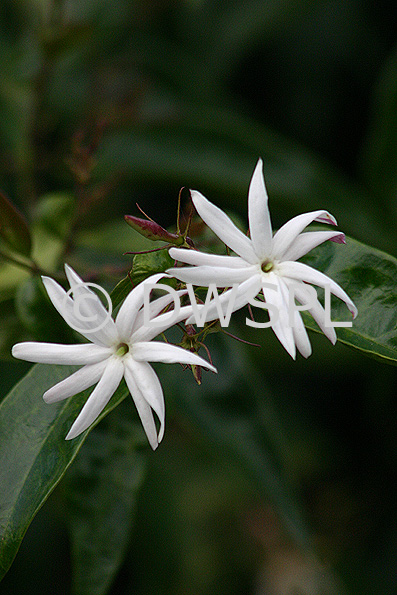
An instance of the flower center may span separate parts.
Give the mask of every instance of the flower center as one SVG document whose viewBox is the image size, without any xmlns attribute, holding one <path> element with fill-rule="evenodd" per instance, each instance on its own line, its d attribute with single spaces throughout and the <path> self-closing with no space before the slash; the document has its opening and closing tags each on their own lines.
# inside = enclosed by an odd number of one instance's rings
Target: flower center
<svg viewBox="0 0 397 595">
<path fill-rule="evenodd" d="M 272 262 L 266 261 L 264 262 L 263 262 L 261 266 L 261 270 L 265 273 L 267 273 L 271 271 L 274 267 L 274 265 Z"/>
<path fill-rule="evenodd" d="M 129 346 L 125 343 L 121 343 L 117 346 L 116 351 L 116 355 L 119 357 L 121 357 L 125 355 L 129 352 Z"/>
</svg>

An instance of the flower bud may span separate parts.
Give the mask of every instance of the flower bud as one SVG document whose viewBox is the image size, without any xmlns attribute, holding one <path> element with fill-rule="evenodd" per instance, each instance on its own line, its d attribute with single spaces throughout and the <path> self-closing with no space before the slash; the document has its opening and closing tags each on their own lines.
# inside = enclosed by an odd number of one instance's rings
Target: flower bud
<svg viewBox="0 0 397 595">
<path fill-rule="evenodd" d="M 125 215 L 125 221 L 136 231 L 145 237 L 153 241 L 161 241 L 173 244 L 173 245 L 178 244 L 180 240 L 178 234 L 171 233 L 155 222 L 150 220 L 146 220 L 129 215 Z"/>
</svg>

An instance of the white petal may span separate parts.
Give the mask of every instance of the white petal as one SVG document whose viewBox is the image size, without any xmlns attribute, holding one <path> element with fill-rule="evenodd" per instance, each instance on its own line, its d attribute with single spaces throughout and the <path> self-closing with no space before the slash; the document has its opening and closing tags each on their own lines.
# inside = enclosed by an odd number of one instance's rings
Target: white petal
<svg viewBox="0 0 397 595">
<path fill-rule="evenodd" d="M 70 286 L 73 290 L 73 299 L 75 312 L 79 320 L 83 321 L 83 326 L 87 327 L 86 333 L 96 337 L 96 339 L 107 345 L 110 345 L 117 341 L 117 332 L 115 324 L 111 316 L 112 303 L 109 300 L 108 304 L 109 312 L 104 306 L 96 293 L 89 288 L 90 284 L 85 283 L 75 272 L 71 267 L 65 264 L 65 270 Z M 98 290 L 108 298 L 108 294 L 97 284 Z"/>
<path fill-rule="evenodd" d="M 67 440 L 75 438 L 90 426 L 100 414 L 107 404 L 117 388 L 123 376 L 124 370 L 124 366 L 120 358 L 112 357 L 109 361 L 97 385 L 89 397 L 80 413 L 71 428 L 66 437 Z"/>
<path fill-rule="evenodd" d="M 116 317 L 116 324 L 119 334 L 120 342 L 124 341 L 128 343 L 134 328 L 134 324 L 138 313 L 143 303 L 145 290 L 145 286 L 157 283 L 158 280 L 167 275 L 164 273 L 159 273 L 148 278 L 135 287 L 129 294 L 122 305 Z"/>
<path fill-rule="evenodd" d="M 248 304 L 249 300 L 255 297 L 261 289 L 261 275 L 257 273 L 239 285 L 237 291 L 234 295 L 234 302 L 231 307 L 231 314 Z M 224 317 L 228 311 L 230 301 L 233 297 L 233 289 L 229 289 L 218 297 L 218 302 L 222 310 Z M 217 308 L 215 299 L 212 299 L 205 316 L 205 322 L 209 322 L 219 318 L 218 308 Z M 186 324 L 196 324 L 195 314 L 186 320 Z M 199 309 L 199 314 L 205 306 L 200 304 Z"/>
<path fill-rule="evenodd" d="M 251 240 L 239 230 L 227 215 L 219 208 L 214 205 L 198 192 L 194 190 L 191 192 L 192 200 L 198 213 L 203 220 L 214 232 L 221 240 L 243 259 L 252 264 L 256 263 L 258 259 L 253 248 Z"/>
<path fill-rule="evenodd" d="M 336 225 L 336 219 L 326 211 L 318 210 L 299 215 L 293 218 L 283 225 L 275 234 L 273 240 L 273 247 L 272 254 L 274 258 L 283 259 L 283 256 L 291 244 L 302 231 L 308 225 L 314 221 Z"/>
<path fill-rule="evenodd" d="M 269 315 L 272 328 L 277 337 L 291 357 L 295 360 L 296 352 L 295 343 L 291 326 L 289 323 L 288 289 L 274 273 L 270 273 L 267 277 L 266 283 L 264 283 L 262 289 L 266 303 L 271 304 L 274 306 L 278 315 L 275 315 L 269 308 Z M 278 290 L 266 286 L 267 283 L 275 286 Z"/>
<path fill-rule="evenodd" d="M 111 349 L 92 344 L 84 344 L 66 345 L 49 343 L 31 342 L 25 342 L 14 345 L 12 349 L 12 354 L 15 358 L 37 363 L 72 365 L 80 365 L 97 363 L 109 357 L 112 354 Z"/>
<path fill-rule="evenodd" d="M 148 362 L 144 361 L 135 361 L 133 357 L 128 357 L 125 361 L 126 374 L 132 375 L 141 395 L 143 396 L 145 400 L 155 412 L 160 422 L 160 428 L 157 439 L 159 443 L 164 435 L 165 413 L 165 406 L 162 388 L 159 380 L 155 372 Z"/>
<path fill-rule="evenodd" d="M 297 260 L 319 245 L 328 240 L 338 243 L 345 243 L 345 236 L 343 232 L 313 231 L 299 234 L 282 256 L 282 260 L 287 261 L 293 261 Z"/>
<path fill-rule="evenodd" d="M 78 305 L 75 304 L 73 300 L 59 284 L 51 278 L 42 276 L 42 280 L 50 299 L 54 306 L 69 326 L 91 341 L 102 346 L 108 346 L 110 341 L 100 333 L 90 330 L 92 327 L 91 323 L 75 315 L 78 310 Z"/>
<path fill-rule="evenodd" d="M 307 310 L 311 315 L 317 324 L 330 341 L 335 344 L 337 339 L 334 327 L 328 326 L 325 325 L 325 311 L 318 299 L 312 305 L 311 294 L 307 285 L 300 281 L 284 278 L 284 281 L 290 289 L 290 291 L 293 291 L 296 298 L 301 304 L 307 304 L 311 306 Z"/>
<path fill-rule="evenodd" d="M 279 268 L 280 274 L 287 277 L 303 281 L 307 283 L 312 283 L 321 287 L 326 288 L 326 287 L 337 297 L 344 301 L 355 319 L 357 313 L 357 309 L 353 302 L 342 288 L 330 278 L 324 274 L 301 262 L 286 262 L 280 263 Z"/>
<path fill-rule="evenodd" d="M 86 365 L 73 374 L 52 387 L 43 394 L 43 398 L 46 403 L 54 403 L 60 401 L 77 394 L 83 391 L 99 381 L 107 365 L 107 360 L 94 364 Z"/>
<path fill-rule="evenodd" d="M 259 159 L 255 169 L 250 183 L 248 195 L 249 223 L 250 235 L 254 250 L 259 260 L 263 260 L 271 254 L 272 240 L 272 229 L 270 215 L 268 207 L 268 198 L 263 175 L 263 164 L 261 159 Z"/>
<path fill-rule="evenodd" d="M 180 299 L 182 296 L 187 294 L 187 290 L 179 290 L 173 293 L 168 293 L 168 292 L 164 295 L 151 301 L 149 305 L 148 312 L 148 316 L 149 320 L 156 318 L 164 309 L 174 301 L 174 296 L 176 292 L 177 303 L 180 303 Z M 139 311 L 136 317 L 133 327 L 133 331 L 131 336 L 131 340 L 133 343 L 133 337 L 135 332 L 141 328 L 144 324 L 145 320 L 145 309 L 143 306 Z M 165 288 L 169 286 L 164 285 Z"/>
<path fill-rule="evenodd" d="M 138 387 L 133 375 L 126 366 L 125 373 L 125 379 L 129 390 L 136 407 L 145 432 L 151 447 L 154 451 L 158 446 L 158 440 L 157 431 L 151 407 L 146 401 L 144 396 Z"/>
<path fill-rule="evenodd" d="M 233 285 L 233 283 L 239 283 L 244 281 L 250 277 L 258 271 L 258 265 L 252 265 L 241 268 L 212 267 L 204 265 L 204 266 L 175 268 L 168 269 L 169 274 L 186 283 L 191 283 L 197 286 L 203 286 L 207 287 L 214 283 L 218 287 L 227 287 Z"/>
<path fill-rule="evenodd" d="M 247 261 L 239 257 L 225 255 L 209 254 L 190 249 L 172 248 L 169 251 L 170 257 L 185 264 L 196 265 L 204 265 L 229 268 L 243 268 L 247 266 Z"/>
<path fill-rule="evenodd" d="M 299 312 L 295 310 L 294 313 L 294 323 L 292 328 L 294 340 L 297 348 L 303 357 L 307 358 L 312 354 L 312 350 L 309 338 L 301 316 Z"/>
<path fill-rule="evenodd" d="M 132 334 L 130 343 L 134 344 L 140 342 L 145 342 L 150 341 L 157 336 L 176 324 L 188 318 L 192 312 L 192 306 L 182 306 L 177 314 L 173 310 L 160 315 L 151 320 L 148 326 L 143 325 Z"/>
<path fill-rule="evenodd" d="M 65 263 L 64 267 L 67 278 L 69 282 L 70 287 L 85 285 L 83 280 L 69 265 Z"/>
<path fill-rule="evenodd" d="M 173 363 L 192 364 L 202 366 L 214 372 L 217 372 L 216 368 L 198 355 L 180 347 L 171 344 L 151 341 L 153 342 L 143 342 L 135 344 L 132 351 L 133 358 L 138 361 Z"/>
</svg>

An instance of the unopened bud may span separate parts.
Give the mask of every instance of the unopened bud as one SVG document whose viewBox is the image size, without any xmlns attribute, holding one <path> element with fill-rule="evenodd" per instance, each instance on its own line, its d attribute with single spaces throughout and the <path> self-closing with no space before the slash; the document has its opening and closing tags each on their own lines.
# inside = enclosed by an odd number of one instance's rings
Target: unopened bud
<svg viewBox="0 0 397 595">
<path fill-rule="evenodd" d="M 195 365 L 191 365 L 191 367 L 194 378 L 199 386 L 202 382 L 202 367 L 200 366 Z"/>
<path fill-rule="evenodd" d="M 161 241 L 173 244 L 174 245 L 179 243 L 180 239 L 177 234 L 171 233 L 155 222 L 150 220 L 146 220 L 129 215 L 125 215 L 125 220 L 132 228 L 143 236 L 153 241 Z"/>
</svg>

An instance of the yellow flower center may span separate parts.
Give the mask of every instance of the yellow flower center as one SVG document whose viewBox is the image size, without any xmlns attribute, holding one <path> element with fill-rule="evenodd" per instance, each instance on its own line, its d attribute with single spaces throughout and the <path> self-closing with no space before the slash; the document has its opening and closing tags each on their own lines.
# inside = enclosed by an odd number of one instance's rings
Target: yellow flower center
<svg viewBox="0 0 397 595">
<path fill-rule="evenodd" d="M 261 269 L 264 273 L 268 273 L 274 268 L 274 264 L 272 262 L 266 261 L 262 263 L 261 268 Z"/>
<path fill-rule="evenodd" d="M 121 343 L 117 346 L 116 351 L 116 355 L 120 357 L 124 356 L 125 355 L 129 352 L 129 346 L 125 343 Z"/>
</svg>

